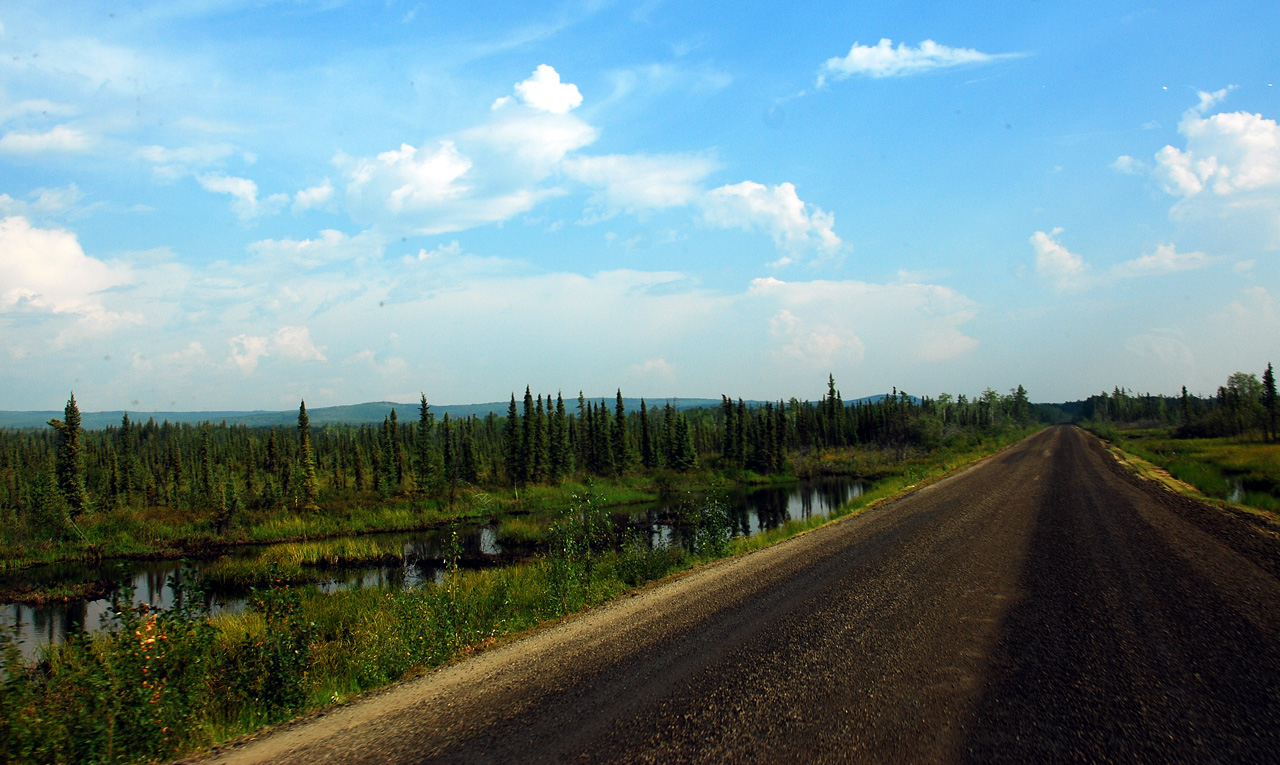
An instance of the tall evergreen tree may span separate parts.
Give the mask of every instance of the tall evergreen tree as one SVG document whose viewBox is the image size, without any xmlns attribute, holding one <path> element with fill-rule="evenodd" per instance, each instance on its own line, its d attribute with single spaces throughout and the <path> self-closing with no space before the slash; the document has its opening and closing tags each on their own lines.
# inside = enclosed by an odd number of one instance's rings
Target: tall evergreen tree
<svg viewBox="0 0 1280 765">
<path fill-rule="evenodd" d="M 645 399 L 641 398 L 639 415 L 640 419 L 640 443 L 642 465 L 647 469 L 654 469 L 657 465 L 648 412 Z"/>
<path fill-rule="evenodd" d="M 520 470 L 521 482 L 526 484 L 534 480 L 533 470 L 534 454 L 535 449 L 534 436 L 535 421 L 534 416 L 534 401 L 529 386 L 526 386 L 523 403 L 521 438 Z"/>
<path fill-rule="evenodd" d="M 55 470 L 58 488 L 67 503 L 73 519 L 89 509 L 90 501 L 85 484 L 85 472 L 83 458 L 81 415 L 72 392 L 65 407 L 63 420 L 52 419 L 47 423 L 58 432 L 59 442 L 55 463 Z"/>
<path fill-rule="evenodd" d="M 550 467 L 550 475 L 552 483 L 559 483 L 568 472 L 569 450 L 568 432 L 565 408 L 562 395 L 559 391 L 556 398 L 556 406 L 550 420 L 549 431 L 549 444 L 548 455 Z"/>
<path fill-rule="evenodd" d="M 522 483 L 520 451 L 521 434 L 522 430 L 517 408 L 514 392 L 511 396 L 504 428 L 503 445 L 503 456 L 507 478 L 514 488 Z"/>
<path fill-rule="evenodd" d="M 1277 437 L 1277 424 L 1278 414 L 1277 387 L 1272 364 L 1268 363 L 1262 378 L 1262 392 L 1261 399 L 1266 419 L 1267 419 L 1270 437 L 1274 441 Z"/>
<path fill-rule="evenodd" d="M 544 408 L 543 397 L 540 393 L 536 400 L 532 433 L 531 477 L 534 482 L 541 483 L 547 481 L 550 473 L 549 434 L 547 411 L 549 407 Z M 547 396 L 548 406 L 551 398 Z"/>
<path fill-rule="evenodd" d="M 616 395 L 615 411 L 612 436 L 612 448 L 614 459 L 614 469 L 619 476 L 626 471 L 631 459 L 627 429 L 626 412 L 622 395 L 619 388 Z"/>
<path fill-rule="evenodd" d="M 381 435 L 378 441 L 377 460 L 375 467 L 378 491 L 384 498 L 392 496 L 396 491 L 394 425 L 390 415 L 384 417 Z"/>
<path fill-rule="evenodd" d="M 319 491 L 316 467 L 316 460 L 310 437 L 310 427 L 309 418 L 305 406 L 305 401 L 301 401 L 299 410 L 297 427 L 299 435 L 301 483 L 300 491 L 302 509 L 309 511 L 318 509 L 318 502 Z"/>
<path fill-rule="evenodd" d="M 437 462 L 437 455 L 433 439 L 434 417 L 424 393 L 420 393 L 420 403 L 418 429 L 415 435 L 416 445 L 416 476 L 419 489 L 423 491 L 430 492 L 435 484 L 439 469 Z"/>
</svg>

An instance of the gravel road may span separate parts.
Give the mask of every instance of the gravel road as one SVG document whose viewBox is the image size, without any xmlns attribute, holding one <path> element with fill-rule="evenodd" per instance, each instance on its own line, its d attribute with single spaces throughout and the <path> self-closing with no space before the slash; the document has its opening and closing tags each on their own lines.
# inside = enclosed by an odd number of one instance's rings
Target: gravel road
<svg viewBox="0 0 1280 765">
<path fill-rule="evenodd" d="M 1048 429 L 957 475 L 859 515 L 749 555 L 713 564 L 543 631 L 336 710 L 218 753 L 208 761 L 226 762 L 795 761 L 1115 761 L 1276 762 L 1280 757 L 1280 548 L 1275 525 L 1194 502 L 1129 474 L 1091 435 L 1065 425 Z"/>
</svg>

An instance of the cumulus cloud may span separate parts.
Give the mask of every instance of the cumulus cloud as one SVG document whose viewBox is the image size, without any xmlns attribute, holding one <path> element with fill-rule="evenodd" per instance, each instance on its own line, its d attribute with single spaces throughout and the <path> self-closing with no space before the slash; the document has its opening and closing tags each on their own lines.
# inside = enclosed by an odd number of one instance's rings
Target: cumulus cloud
<svg viewBox="0 0 1280 765">
<path fill-rule="evenodd" d="M 0 194 L 0 216 L 20 216 L 28 218 L 36 216 L 54 215 L 69 212 L 84 197 L 76 184 L 72 183 L 64 187 L 46 188 L 39 188 L 30 193 L 26 200 L 16 199 L 6 194 Z"/>
<path fill-rule="evenodd" d="M 375 233 L 368 231 L 352 236 L 333 229 L 324 229 L 314 239 L 268 239 L 256 241 L 247 246 L 248 251 L 262 262 L 271 263 L 287 263 L 309 269 L 341 261 L 357 261 L 380 257 L 383 250 L 382 242 Z"/>
<path fill-rule="evenodd" d="M 1155 172 L 1168 193 L 1181 196 L 1191 196 L 1206 191 L 1221 196 L 1267 188 L 1274 189 L 1280 186 L 1280 129 L 1275 120 L 1244 112 L 1221 113 L 1203 117 L 1198 109 L 1187 114 L 1179 126 L 1179 131 L 1187 140 L 1187 149 L 1165 146 L 1156 156 Z"/>
<path fill-rule="evenodd" d="M 591 144 L 598 138 L 599 130 L 573 115 L 531 113 L 525 109 L 518 112 L 500 115 L 492 122 L 464 131 L 459 138 L 475 144 L 475 149 L 493 153 L 509 174 L 526 182 L 544 179 L 568 154 Z"/>
<path fill-rule="evenodd" d="M 204 174 L 196 177 L 202 188 L 213 193 L 229 194 L 233 199 L 231 207 L 241 220 L 247 221 L 262 215 L 274 214 L 280 212 L 289 200 L 288 194 L 273 194 L 262 200 L 258 199 L 258 185 L 251 180 L 239 177 L 216 174 Z"/>
<path fill-rule="evenodd" d="M 1055 228 L 1050 232 L 1036 231 L 1030 239 L 1036 254 L 1036 270 L 1041 276 L 1051 280 L 1058 289 L 1069 290 L 1085 286 L 1089 268 L 1081 256 L 1071 252 L 1056 239 L 1063 232 L 1063 228 Z"/>
<path fill-rule="evenodd" d="M 1120 264 L 1112 268 L 1112 274 L 1119 278 L 1127 278 L 1166 274 L 1202 268 L 1212 264 L 1214 259 L 1199 251 L 1184 253 L 1177 252 L 1173 244 L 1161 244 L 1154 252 Z"/>
<path fill-rule="evenodd" d="M 935 69 L 970 64 L 981 64 L 1017 56 L 1021 54 L 990 54 L 967 48 L 953 48 L 927 39 L 914 48 L 902 42 L 895 48 L 889 38 L 882 38 L 876 46 L 866 46 L 855 43 L 846 56 L 829 58 L 824 64 L 817 83 L 820 88 L 828 78 L 842 80 L 854 75 L 860 75 L 875 78 L 903 76 L 921 73 Z"/>
<path fill-rule="evenodd" d="M 576 85 L 569 83 L 562 83 L 559 73 L 551 66 L 543 64 L 538 66 L 530 77 L 514 86 L 515 91 L 522 103 L 536 110 L 559 114 L 567 113 L 581 104 L 584 99 Z"/>
<path fill-rule="evenodd" d="M 460 152 L 453 141 L 444 140 L 418 148 L 405 144 L 398 150 L 385 152 L 372 159 L 354 160 L 341 156 L 336 161 L 348 176 L 346 199 L 349 213 L 360 222 L 378 224 L 391 231 L 407 231 L 419 234 L 439 234 L 505 220 L 530 209 L 551 191 L 518 186 L 495 187 L 501 177 L 494 168 L 491 178 L 475 178 L 472 160 Z"/>
<path fill-rule="evenodd" d="M 283 326 L 272 337 L 242 334 L 228 339 L 229 353 L 229 361 L 244 375 L 252 374 L 257 368 L 261 359 L 275 354 L 292 361 L 328 361 L 322 350 L 311 341 L 309 329 L 304 326 Z"/>
<path fill-rule="evenodd" d="M 305 326 L 283 326 L 273 336 L 273 347 L 276 352 L 290 360 L 299 361 L 327 361 L 324 351 L 315 345 L 311 338 L 309 329 Z"/>
<path fill-rule="evenodd" d="M 1233 217 L 1236 223 L 1232 236 L 1248 228 L 1248 221 L 1262 221 L 1266 246 L 1273 247 L 1280 239 L 1280 128 L 1275 120 L 1243 111 L 1207 114 L 1231 92 L 1229 88 L 1213 92 L 1200 92 L 1198 104 L 1184 113 L 1177 130 L 1186 140 L 1183 147 L 1168 145 L 1155 152 L 1153 164 L 1142 163 L 1126 155 L 1119 158 L 1113 166 L 1126 171 L 1147 174 L 1168 194 L 1179 199 L 1170 212 L 1177 219 Z"/>
<path fill-rule="evenodd" d="M 664 358 L 659 357 L 649 359 L 631 366 L 628 373 L 632 378 L 652 383 L 668 384 L 676 379 L 676 369 Z"/>
<path fill-rule="evenodd" d="M 344 206 L 355 221 L 389 234 L 437 235 L 505 221 L 529 211 L 544 201 L 567 193 L 570 182 L 591 191 L 581 223 L 591 223 L 623 212 L 638 214 L 674 207 L 690 207 L 709 225 L 763 232 L 770 235 L 779 249 L 779 265 L 813 254 L 830 256 L 844 249 L 830 214 L 801 200 L 790 182 L 770 187 L 749 181 L 708 190 L 704 181 L 720 167 L 712 157 L 693 154 L 666 155 L 622 154 L 591 156 L 580 152 L 598 139 L 598 129 L 568 111 L 581 102 L 581 94 L 570 84 L 561 83 L 553 68 L 544 65 L 515 89 L 518 100 L 505 97 L 494 103 L 490 116 L 481 124 L 415 146 L 407 143 L 373 157 L 355 158 L 340 153 L 333 159 L 346 179 Z M 252 199 L 246 186 L 238 191 L 240 199 Z"/>
<path fill-rule="evenodd" d="M 702 181 L 719 166 L 707 157 L 680 155 L 605 155 L 568 159 L 563 166 L 566 174 L 596 190 L 595 202 L 607 213 L 622 210 L 633 212 L 687 205 L 703 196 Z"/>
<path fill-rule="evenodd" d="M 311 209 L 321 208 L 330 202 L 334 195 L 334 187 L 327 177 L 321 184 L 298 191 L 295 195 L 292 207 L 292 212 L 297 213 Z"/>
<path fill-rule="evenodd" d="M 462 247 L 456 239 L 446 244 L 441 244 L 430 250 L 424 248 L 419 250 L 416 256 L 406 256 L 406 261 L 411 261 L 415 260 L 419 262 L 430 261 L 440 261 L 459 257 L 462 253 Z"/>
<path fill-rule="evenodd" d="M 230 361 L 245 375 L 251 374 L 257 367 L 261 358 L 270 355 L 267 348 L 269 340 L 266 336 L 253 336 L 242 334 L 228 339 Z"/>
<path fill-rule="evenodd" d="M 104 307 L 101 296 L 103 291 L 129 284 L 131 277 L 130 269 L 117 264 L 111 264 L 85 254 L 74 234 L 68 231 L 33 227 L 25 217 L 12 216 L 0 220 L 0 272 L 5 278 L 0 284 L 0 313 L 29 311 L 76 315 L 91 329 L 104 330 L 125 324 L 141 322 L 142 316 L 131 312 L 111 312 Z"/>
<path fill-rule="evenodd" d="M 835 368 L 852 369 L 875 355 L 877 363 L 883 363 L 886 353 L 901 357 L 905 350 L 906 362 L 935 363 L 963 357 L 978 348 L 977 340 L 962 333 L 961 326 L 976 315 L 976 306 L 966 297 L 944 286 L 914 284 L 878 284 L 855 281 L 835 281 L 785 282 L 772 277 L 752 281 L 747 296 L 763 304 L 775 306 L 768 323 L 773 349 L 778 359 L 812 371 Z"/>
<path fill-rule="evenodd" d="M 12 131 L 0 138 L 0 153 L 23 155 L 63 152 L 70 153 L 83 152 L 90 148 L 92 140 L 81 131 L 64 126 L 57 126 L 46 132 L 40 133 L 27 133 Z"/>
<path fill-rule="evenodd" d="M 784 183 L 771 187 L 750 181 L 718 187 L 707 193 L 701 202 L 704 220 L 713 225 L 748 230 L 759 230 L 769 233 L 782 253 L 778 263 L 784 265 L 794 261 L 807 251 L 815 251 L 824 254 L 836 254 L 843 244 L 834 231 L 834 216 L 806 203 L 799 198 L 792 183 Z"/>
</svg>

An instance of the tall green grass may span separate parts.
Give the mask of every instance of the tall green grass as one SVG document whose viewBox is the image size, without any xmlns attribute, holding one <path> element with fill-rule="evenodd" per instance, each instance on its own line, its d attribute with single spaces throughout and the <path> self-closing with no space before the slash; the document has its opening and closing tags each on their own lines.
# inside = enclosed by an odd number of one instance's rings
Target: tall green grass
<svg viewBox="0 0 1280 765">
<path fill-rule="evenodd" d="M 1092 426 L 1090 430 L 1124 450 L 1165 469 L 1173 477 L 1190 485 L 1206 496 L 1235 502 L 1280 513 L 1280 444 L 1244 440 L 1236 438 L 1174 438 L 1164 430 L 1122 430 Z"/>
</svg>

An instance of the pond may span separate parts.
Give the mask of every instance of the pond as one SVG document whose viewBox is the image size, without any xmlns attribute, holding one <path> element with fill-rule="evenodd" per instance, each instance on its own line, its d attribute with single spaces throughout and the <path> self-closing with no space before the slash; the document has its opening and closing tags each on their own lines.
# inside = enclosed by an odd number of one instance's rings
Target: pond
<svg viewBox="0 0 1280 765">
<path fill-rule="evenodd" d="M 465 524 L 405 534 L 382 534 L 308 542 L 243 547 L 217 558 L 187 562 L 175 561 L 106 561 L 96 566 L 58 565 L 25 570 L 0 577 L 0 589 L 61 583 L 104 582 L 114 588 L 132 586 L 134 602 L 166 608 L 172 605 L 174 594 L 169 580 L 194 574 L 204 582 L 211 610 L 239 610 L 248 587 L 240 581 L 239 572 L 261 569 L 265 560 L 278 566 L 282 577 L 315 584 L 324 592 L 367 587 L 409 588 L 442 580 L 445 558 L 456 555 L 464 567 L 500 565 L 532 554 L 514 543 L 504 550 L 500 526 Z M 723 493 L 735 535 L 749 535 L 781 526 L 789 520 L 828 516 L 841 505 L 862 494 L 866 484 L 852 478 L 822 478 L 784 486 L 736 489 Z M 12 603 L 0 605 L 0 626 L 16 629 L 18 642 L 25 656 L 35 657 L 41 647 L 82 629 L 98 630 L 112 603 L 105 598 L 35 606 Z M 665 522 L 682 502 L 699 501 L 700 497 L 691 497 L 616 509 L 616 521 L 647 530 L 654 545 L 679 545 L 679 532 Z M 369 562 L 335 566 L 335 557 Z"/>
</svg>

